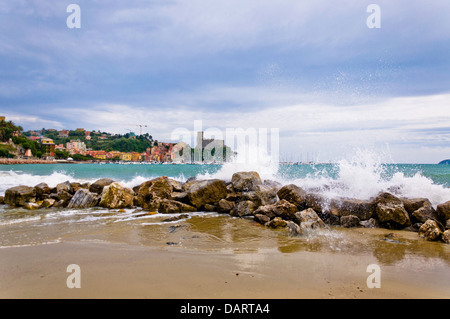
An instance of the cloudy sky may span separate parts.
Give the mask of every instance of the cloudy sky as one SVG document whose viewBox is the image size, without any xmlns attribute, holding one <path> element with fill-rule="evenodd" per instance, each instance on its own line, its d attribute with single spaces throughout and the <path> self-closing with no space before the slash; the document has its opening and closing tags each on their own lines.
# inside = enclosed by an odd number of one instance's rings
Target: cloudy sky
<svg viewBox="0 0 450 319">
<path fill-rule="evenodd" d="M 0 0 L 0 113 L 27 129 L 56 128 L 99 130 L 116 133 L 139 132 L 138 124 L 147 125 L 143 131 L 162 141 L 171 141 L 172 133 L 177 128 L 194 129 L 194 121 L 202 120 L 203 129 L 252 128 L 279 128 L 281 160 L 299 160 L 314 156 L 323 161 L 342 159 L 358 147 L 376 150 L 397 162 L 435 163 L 450 156 L 450 0 L 421 1 L 413 0 L 386 1 L 370 0 L 313 1 L 299 0 L 221 0 L 132 0 L 128 1 L 108 0 L 34 0 Z M 367 28 L 368 7 L 373 2 L 381 9 L 381 28 Z M 72 3 L 78 4 L 81 11 L 81 28 L 67 28 L 67 18 L 72 14 L 65 9 Z"/>
</svg>

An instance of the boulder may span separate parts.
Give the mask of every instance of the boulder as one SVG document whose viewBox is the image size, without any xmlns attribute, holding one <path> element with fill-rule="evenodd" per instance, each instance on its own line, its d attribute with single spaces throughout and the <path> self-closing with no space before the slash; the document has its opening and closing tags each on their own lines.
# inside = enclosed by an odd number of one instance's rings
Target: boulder
<svg viewBox="0 0 450 319">
<path fill-rule="evenodd" d="M 36 197 L 36 189 L 32 187 L 26 186 L 18 186 L 7 189 L 5 193 L 4 200 L 5 204 L 6 204 L 12 207 L 24 206 L 25 204 Z"/>
<path fill-rule="evenodd" d="M 446 221 L 450 219 L 450 201 L 445 202 L 445 203 L 437 205 L 437 206 L 436 210 L 438 214 L 442 221 Z"/>
<path fill-rule="evenodd" d="M 91 192 L 87 189 L 79 189 L 72 197 L 67 205 L 67 208 L 85 208 L 94 207 L 98 205 L 100 198 L 100 197 L 97 193 L 93 193 Z"/>
<path fill-rule="evenodd" d="M 70 181 L 65 181 L 67 182 L 57 184 L 56 187 L 56 192 L 58 193 L 64 191 L 70 194 L 74 194 L 73 188 L 72 187 Z"/>
<path fill-rule="evenodd" d="M 182 183 L 176 180 L 169 178 L 168 177 L 168 181 L 171 186 L 172 186 L 173 190 L 173 191 L 178 192 L 182 192 Z"/>
<path fill-rule="evenodd" d="M 48 208 L 53 206 L 56 202 L 56 200 L 55 199 L 47 198 L 48 199 L 44 199 L 41 206 L 43 208 Z"/>
<path fill-rule="evenodd" d="M 99 205 L 106 208 L 112 209 L 131 208 L 134 204 L 134 192 L 132 189 L 125 187 L 118 183 L 114 182 L 104 187 L 102 193 Z"/>
<path fill-rule="evenodd" d="M 444 226 L 445 229 L 450 229 L 450 219 L 448 219 L 447 218 L 446 223 Z"/>
<path fill-rule="evenodd" d="M 302 230 L 309 229 L 325 228 L 327 227 L 323 221 L 317 214 L 313 209 L 309 208 L 295 213 L 295 220 L 300 226 Z"/>
<path fill-rule="evenodd" d="M 292 184 L 289 184 L 284 186 L 278 190 L 277 194 L 280 200 L 285 200 L 295 205 L 298 209 L 299 210 L 303 210 L 307 208 L 306 199 L 307 193 L 301 188 L 296 185 Z"/>
<path fill-rule="evenodd" d="M 170 198 L 172 200 L 173 200 L 188 204 L 190 203 L 189 200 L 188 194 L 185 192 L 172 192 Z"/>
<path fill-rule="evenodd" d="M 442 239 L 445 243 L 450 244 L 450 230 L 445 230 L 447 231 L 444 231 L 442 235 Z"/>
<path fill-rule="evenodd" d="M 347 216 L 343 216 L 340 218 L 341 226 L 348 228 L 357 227 L 360 225 L 360 218 L 354 215 L 345 215 Z"/>
<path fill-rule="evenodd" d="M 188 192 L 191 187 L 196 184 L 202 181 L 203 180 L 198 180 L 194 177 L 195 178 L 189 178 L 186 182 L 182 184 L 182 191 L 184 192 Z"/>
<path fill-rule="evenodd" d="M 300 226 L 294 222 L 292 221 L 286 221 L 286 228 L 292 236 L 297 236 L 302 235 L 302 230 Z"/>
<path fill-rule="evenodd" d="M 411 214 L 411 218 L 412 222 L 417 222 L 424 223 L 429 219 L 430 219 L 434 220 L 440 224 L 439 218 L 437 213 L 434 208 L 430 205 L 425 205 L 421 207 L 415 211 Z"/>
<path fill-rule="evenodd" d="M 198 208 L 202 207 L 206 204 L 211 204 L 216 205 L 222 199 L 226 198 L 227 194 L 226 185 L 224 181 L 217 179 L 207 180 L 198 182 L 193 185 L 189 188 L 188 193 L 189 199 L 192 205 Z"/>
<path fill-rule="evenodd" d="M 68 191 L 62 189 L 60 190 L 59 190 L 57 194 L 51 194 L 50 197 L 58 201 L 62 201 L 63 202 L 63 206 L 65 206 L 69 203 L 73 196 L 73 195 L 68 192 Z"/>
<path fill-rule="evenodd" d="M 282 228 L 287 226 L 287 222 L 280 217 L 276 217 L 274 218 L 265 224 L 267 226 L 271 228 Z"/>
<path fill-rule="evenodd" d="M 372 218 L 369 218 L 371 219 L 361 221 L 360 220 L 359 225 L 365 228 L 376 228 L 380 227 L 379 223 L 376 219 Z"/>
<path fill-rule="evenodd" d="M 218 202 L 217 207 L 217 212 L 219 213 L 223 213 L 228 214 L 235 208 L 236 204 L 234 202 L 224 199 L 222 199 Z"/>
<path fill-rule="evenodd" d="M 4 196 L 0 196 L 0 205 L 4 205 L 5 204 L 4 200 Z"/>
<path fill-rule="evenodd" d="M 22 206 L 26 209 L 31 210 L 35 210 L 40 208 L 40 205 L 37 203 L 31 202 L 27 202 Z"/>
<path fill-rule="evenodd" d="M 36 193 L 36 198 L 42 199 L 45 196 L 51 194 L 52 190 L 46 183 L 39 183 L 38 185 L 34 186 Z"/>
<path fill-rule="evenodd" d="M 374 202 L 376 206 L 375 212 L 377 217 L 379 221 L 390 228 L 395 228 L 400 229 L 410 225 L 411 224 L 410 219 L 408 213 L 405 209 L 402 201 L 397 197 L 389 193 L 383 193 L 378 195 Z"/>
<path fill-rule="evenodd" d="M 89 186 L 89 191 L 93 193 L 100 194 L 98 195 L 102 194 L 103 188 L 115 182 L 114 181 L 114 180 L 107 178 L 103 178 L 96 181 Z"/>
<path fill-rule="evenodd" d="M 432 206 L 431 202 L 426 198 L 400 198 L 404 205 L 405 210 L 411 215 L 417 210 L 425 206 Z"/>
<path fill-rule="evenodd" d="M 270 221 L 271 220 L 267 215 L 259 214 L 254 214 L 254 220 L 259 223 L 263 225 L 264 225 Z"/>
<path fill-rule="evenodd" d="M 234 190 L 238 192 L 253 191 L 257 185 L 261 185 L 262 181 L 258 173 L 253 171 L 249 171 L 251 172 L 238 172 L 233 174 L 231 182 Z"/>
<path fill-rule="evenodd" d="M 295 220 L 296 218 L 295 213 L 298 211 L 296 206 L 286 200 L 282 199 L 276 203 L 269 205 L 265 205 L 260 207 L 254 211 L 254 215 L 259 214 L 264 215 L 272 219 L 276 217 L 280 217 L 286 220 Z"/>
<path fill-rule="evenodd" d="M 243 192 L 240 196 L 240 200 L 248 200 L 253 202 L 256 206 L 256 207 L 273 204 L 278 201 L 277 193 L 276 189 L 266 185 L 256 185 L 253 191 Z M 230 195 L 228 193 L 227 197 Z"/>
<path fill-rule="evenodd" d="M 138 205 L 144 209 L 152 209 L 150 210 L 158 209 L 160 200 L 163 199 L 170 199 L 173 192 L 173 187 L 166 176 L 162 176 L 145 182 L 141 184 L 138 192 L 137 199 Z"/>
<path fill-rule="evenodd" d="M 173 200 L 167 199 L 162 199 L 159 204 L 158 211 L 159 213 L 164 214 L 174 214 L 188 212 L 194 212 L 198 210 L 194 207 L 190 205 Z"/>
<path fill-rule="evenodd" d="M 372 201 L 365 200 L 342 198 L 337 199 L 332 199 L 330 206 L 330 212 L 339 217 L 348 216 L 352 215 L 357 217 L 361 220 L 367 220 L 371 218 L 374 212 L 375 207 Z"/>
<path fill-rule="evenodd" d="M 443 233 L 436 222 L 437 221 L 431 220 L 427 220 L 420 228 L 418 234 L 421 237 L 429 241 L 435 241 L 440 239 Z"/>
<path fill-rule="evenodd" d="M 237 217 L 252 216 L 256 208 L 257 208 L 255 203 L 251 201 L 245 201 L 245 200 L 240 202 L 230 211 L 230 215 L 233 216 Z"/>
</svg>

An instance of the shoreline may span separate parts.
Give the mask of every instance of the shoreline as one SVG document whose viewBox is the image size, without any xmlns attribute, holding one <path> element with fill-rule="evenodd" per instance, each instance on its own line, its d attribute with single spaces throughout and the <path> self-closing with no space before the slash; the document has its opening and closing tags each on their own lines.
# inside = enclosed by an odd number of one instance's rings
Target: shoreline
<svg viewBox="0 0 450 319">
<path fill-rule="evenodd" d="M 445 299 L 450 297 L 450 291 L 442 282 L 442 275 L 433 272 L 414 269 L 407 271 L 401 267 L 383 266 L 383 285 L 379 289 L 369 288 L 366 284 L 368 274 L 366 270 L 367 265 L 373 262 L 373 256 L 367 255 L 332 254 L 325 252 L 306 252 L 284 253 L 270 249 L 264 251 L 265 261 L 252 267 L 243 265 L 241 259 L 253 257 L 244 253 L 214 252 L 174 247 L 162 248 L 100 242 L 78 241 L 71 241 L 54 244 L 15 248 L 0 249 L 0 298 L 50 298 L 65 299 L 70 298 L 185 299 L 260 299 L 332 299 L 337 298 L 366 299 L 391 299 L 404 298 Z M 69 289 L 66 285 L 66 280 L 69 274 L 66 270 L 70 264 L 79 264 L 81 271 L 81 289 Z"/>
<path fill-rule="evenodd" d="M 30 164 L 78 164 L 82 162 L 80 162 L 63 160 L 58 160 L 54 161 L 48 160 L 43 160 L 17 159 L 0 159 L 0 165 L 9 165 Z"/>
</svg>

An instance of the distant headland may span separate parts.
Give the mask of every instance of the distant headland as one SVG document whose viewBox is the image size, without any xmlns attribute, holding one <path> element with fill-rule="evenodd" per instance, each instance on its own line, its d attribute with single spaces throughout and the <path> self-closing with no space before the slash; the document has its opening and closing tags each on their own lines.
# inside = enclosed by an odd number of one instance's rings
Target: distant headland
<svg viewBox="0 0 450 319">
<path fill-rule="evenodd" d="M 450 163 L 450 159 L 445 159 L 447 160 L 444 160 L 438 163 L 439 164 L 445 164 L 449 165 Z"/>
</svg>

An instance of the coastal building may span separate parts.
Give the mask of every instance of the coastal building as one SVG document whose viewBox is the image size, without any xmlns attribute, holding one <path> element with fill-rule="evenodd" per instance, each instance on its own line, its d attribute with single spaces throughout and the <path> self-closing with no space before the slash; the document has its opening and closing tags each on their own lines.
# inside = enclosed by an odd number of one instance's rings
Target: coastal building
<svg viewBox="0 0 450 319">
<path fill-rule="evenodd" d="M 87 149 L 85 143 L 79 140 L 71 140 L 71 141 L 66 143 L 66 147 L 67 151 L 71 154 L 78 154 L 85 153 Z"/>
<path fill-rule="evenodd" d="M 61 130 L 59 131 L 58 132 L 58 137 L 63 138 L 67 138 L 69 135 L 69 130 Z"/>
<path fill-rule="evenodd" d="M 183 142 L 180 142 L 173 146 L 173 147 L 171 151 L 171 158 L 173 163 L 190 163 L 192 160 L 192 155 L 191 148 L 187 143 Z"/>
<path fill-rule="evenodd" d="M 55 156 L 55 144 L 53 140 L 48 138 L 41 138 L 40 142 L 41 148 L 42 153 L 44 158 L 51 158 Z"/>
<path fill-rule="evenodd" d="M 0 116 L 0 123 L 2 121 L 6 121 L 6 117 L 4 116 Z"/>
<path fill-rule="evenodd" d="M 140 153 L 136 152 L 132 152 L 132 161 L 135 162 L 140 162 L 142 159 L 142 157 Z"/>
<path fill-rule="evenodd" d="M 224 140 L 212 139 L 204 139 L 204 131 L 199 131 L 201 132 L 197 132 L 197 142 L 194 151 L 194 162 L 222 162 L 226 161 L 227 157 L 226 149 L 225 145 Z"/>
<path fill-rule="evenodd" d="M 131 162 L 133 158 L 133 157 L 132 153 L 121 153 L 120 158 L 120 160 L 128 162 Z"/>
</svg>

